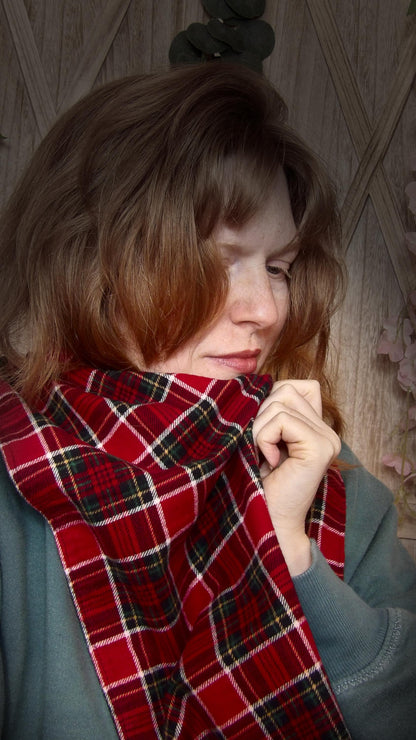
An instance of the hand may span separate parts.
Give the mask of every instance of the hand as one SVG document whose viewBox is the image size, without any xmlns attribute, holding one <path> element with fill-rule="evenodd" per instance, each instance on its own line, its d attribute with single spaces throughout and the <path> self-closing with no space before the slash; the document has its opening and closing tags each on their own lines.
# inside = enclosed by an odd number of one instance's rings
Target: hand
<svg viewBox="0 0 416 740">
<path fill-rule="evenodd" d="M 271 393 L 261 406 L 253 424 L 254 442 L 265 459 L 260 468 L 267 503 L 274 528 L 291 574 L 296 575 L 307 569 L 311 563 L 310 544 L 305 531 L 305 519 L 320 482 L 330 465 L 339 453 L 341 446 L 339 436 L 323 421 L 320 388 L 318 381 L 300 380 L 275 382 Z"/>
</svg>

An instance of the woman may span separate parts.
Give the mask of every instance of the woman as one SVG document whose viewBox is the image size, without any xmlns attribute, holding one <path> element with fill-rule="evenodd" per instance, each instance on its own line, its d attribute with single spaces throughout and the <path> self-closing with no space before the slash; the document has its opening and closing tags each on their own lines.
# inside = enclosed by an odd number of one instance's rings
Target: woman
<svg viewBox="0 0 416 740">
<path fill-rule="evenodd" d="M 343 283 L 337 256 L 338 228 L 332 192 L 316 161 L 287 125 L 284 103 L 267 82 L 250 71 L 219 64 L 208 64 L 145 77 L 134 77 L 111 83 L 82 100 L 56 124 L 39 149 L 6 210 L 1 229 L 1 387 L 2 511 L 1 536 L 2 582 L 3 738 L 174 738 L 243 737 L 408 738 L 415 719 L 415 566 L 396 539 L 396 520 L 391 495 L 365 471 L 340 442 L 341 420 L 324 373 L 330 315 Z"/>
</svg>

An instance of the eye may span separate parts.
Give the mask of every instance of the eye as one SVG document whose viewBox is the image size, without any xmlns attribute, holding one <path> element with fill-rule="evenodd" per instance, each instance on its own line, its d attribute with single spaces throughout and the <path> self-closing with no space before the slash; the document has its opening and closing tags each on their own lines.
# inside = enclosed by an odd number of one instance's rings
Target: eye
<svg viewBox="0 0 416 740">
<path fill-rule="evenodd" d="M 290 280 L 291 276 L 289 269 L 277 264 L 267 264 L 266 269 L 270 276 L 274 278 L 278 278 Z"/>
</svg>

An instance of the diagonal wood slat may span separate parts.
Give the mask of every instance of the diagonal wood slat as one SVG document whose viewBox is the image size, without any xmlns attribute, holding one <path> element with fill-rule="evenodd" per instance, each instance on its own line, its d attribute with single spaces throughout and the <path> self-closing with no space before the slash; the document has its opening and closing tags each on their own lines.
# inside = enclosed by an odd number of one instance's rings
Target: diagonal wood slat
<svg viewBox="0 0 416 740">
<path fill-rule="evenodd" d="M 27 92 L 30 99 L 39 133 L 41 138 L 45 136 L 55 118 L 56 113 L 44 72 L 42 64 L 34 38 L 31 26 L 23 0 L 3 0 L 3 5 L 25 83 Z"/>
<path fill-rule="evenodd" d="M 395 196 L 391 189 L 383 166 L 380 161 L 389 143 L 392 136 L 412 83 L 415 55 L 414 51 L 415 41 L 414 37 L 408 40 L 402 55 L 397 76 L 393 86 L 394 107 L 389 97 L 378 128 L 373 132 L 348 58 L 336 23 L 332 8 L 328 0 L 307 0 L 310 13 L 353 141 L 358 156 L 365 159 L 360 165 L 342 209 L 344 240 L 347 248 L 361 215 L 363 206 L 368 193 L 370 194 L 401 290 L 405 296 L 412 287 L 411 280 L 412 267 L 409 253 L 404 244 L 404 230 Z M 382 126 L 388 126 L 386 130 L 382 132 Z"/>
<path fill-rule="evenodd" d="M 359 170 L 368 171 L 371 165 L 377 166 L 383 157 L 394 133 L 399 119 L 411 90 L 416 73 L 416 39 L 413 33 L 407 40 L 402 48 L 396 75 L 386 95 L 386 104 L 367 144 L 359 166 Z M 360 179 L 370 181 L 372 173 L 371 168 L 366 179 L 362 174 Z"/>
<path fill-rule="evenodd" d="M 107 4 L 98 21 L 94 26 L 92 33 L 86 43 L 71 84 L 64 94 L 59 106 L 59 112 L 64 111 L 89 91 L 93 85 L 129 7 L 131 0 L 107 0 Z"/>
<path fill-rule="evenodd" d="M 325 0 L 306 0 L 311 17 L 331 76 L 357 153 L 360 157 L 366 146 L 371 130 L 370 124 L 357 82 L 346 52 L 330 3 Z"/>
<path fill-rule="evenodd" d="M 23 0 L 3 0 L 4 8 L 24 79 L 27 92 L 30 100 L 41 139 L 45 136 L 59 113 L 68 108 L 73 103 L 89 91 L 93 84 L 105 59 L 132 0 L 108 0 L 107 4 L 84 47 L 82 55 L 71 82 L 65 93 L 57 111 L 54 105 Z"/>
<path fill-rule="evenodd" d="M 395 78 L 386 97 L 386 104 L 364 152 L 346 198 L 342 214 L 345 231 L 352 236 L 352 232 L 362 211 L 370 186 L 371 179 L 384 156 L 389 145 L 411 90 L 416 71 L 416 39 L 410 36 L 407 43 L 403 49 Z M 384 200 L 382 179 L 377 171 L 376 183 L 374 183 L 373 190 L 378 190 L 380 194 L 375 197 L 377 203 Z M 405 270 L 408 265 L 406 260 L 402 266 Z M 395 207 L 393 200 L 391 205 Z"/>
</svg>

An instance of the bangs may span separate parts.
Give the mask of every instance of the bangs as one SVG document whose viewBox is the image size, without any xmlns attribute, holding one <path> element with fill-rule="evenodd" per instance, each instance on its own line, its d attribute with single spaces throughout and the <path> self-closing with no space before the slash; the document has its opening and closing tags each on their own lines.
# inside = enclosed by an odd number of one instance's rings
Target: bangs
<svg viewBox="0 0 416 740">
<path fill-rule="evenodd" d="M 324 170 L 304 145 L 286 124 L 277 123 L 265 129 L 262 125 L 262 135 L 254 129 L 238 133 L 233 141 L 222 151 L 217 149 L 211 157 L 206 153 L 193 175 L 192 196 L 195 224 L 198 237 L 202 240 L 208 239 L 219 222 L 231 226 L 243 226 L 260 210 L 275 188 L 278 170 L 283 169 L 287 182 L 294 220 L 298 230 L 298 239 L 305 245 L 328 239 L 328 230 L 332 231 L 335 208 L 335 196 Z"/>
<path fill-rule="evenodd" d="M 232 226 L 243 226 L 259 211 L 275 186 L 278 168 L 283 165 L 284 153 L 282 144 L 272 135 L 266 138 L 263 131 L 262 142 L 242 146 L 239 150 L 229 151 L 223 156 L 216 157 L 213 162 L 203 166 L 201 170 L 201 186 L 196 185 L 194 192 L 194 204 L 195 222 L 200 239 L 208 239 L 219 222 Z"/>
</svg>

